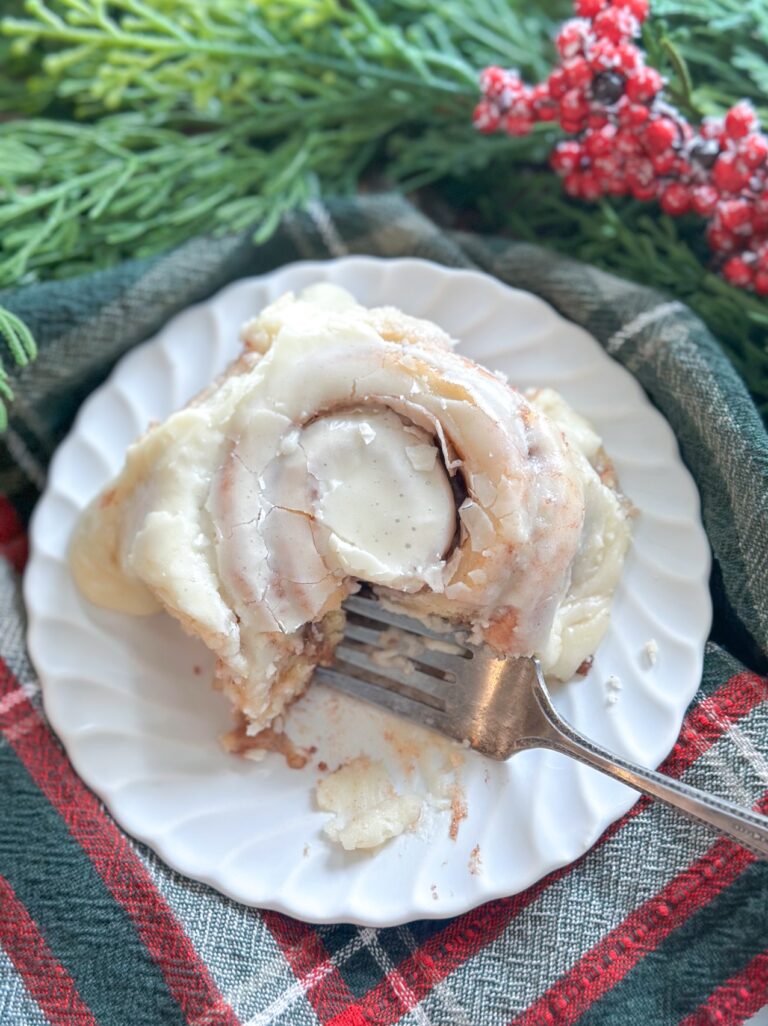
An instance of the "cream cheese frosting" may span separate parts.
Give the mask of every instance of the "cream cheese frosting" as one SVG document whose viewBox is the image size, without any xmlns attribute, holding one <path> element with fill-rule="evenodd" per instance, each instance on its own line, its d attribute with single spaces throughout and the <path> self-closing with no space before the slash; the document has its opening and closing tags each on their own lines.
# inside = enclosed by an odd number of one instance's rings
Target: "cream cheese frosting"
<svg viewBox="0 0 768 1026">
<path fill-rule="evenodd" d="M 539 654 L 550 673 L 567 678 L 594 649 L 604 631 L 629 538 L 626 507 L 606 472 L 599 438 L 555 393 L 544 390 L 527 397 L 457 353 L 441 329 L 390 308 L 367 310 L 338 288 L 319 286 L 278 300 L 244 328 L 245 353 L 221 380 L 130 448 L 120 477 L 83 515 L 70 548 L 74 575 L 84 595 L 99 604 L 137 614 L 165 608 L 218 655 L 217 681 L 257 732 L 304 689 L 317 662 L 329 661 L 343 630 L 342 600 L 364 580 L 412 615 L 437 615 L 474 629 L 476 636 L 508 654 Z"/>
</svg>

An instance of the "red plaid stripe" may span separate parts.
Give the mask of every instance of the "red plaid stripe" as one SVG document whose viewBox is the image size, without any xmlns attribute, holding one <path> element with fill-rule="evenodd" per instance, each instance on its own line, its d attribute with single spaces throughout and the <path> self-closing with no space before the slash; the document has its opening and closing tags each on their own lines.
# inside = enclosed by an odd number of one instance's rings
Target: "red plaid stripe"
<svg viewBox="0 0 768 1026">
<path fill-rule="evenodd" d="M 663 940 L 727 887 L 755 860 L 755 856 L 728 840 L 720 839 L 698 860 L 668 883 L 658 894 L 631 913 L 617 929 L 613 930 L 571 968 L 566 974 L 523 1014 L 513 1020 L 512 1026 L 571 1026 L 589 1007 L 622 979 L 649 952 L 655 950 Z"/>
<path fill-rule="evenodd" d="M 55 957 L 34 921 L 5 878 L 0 875 L 0 942 L 23 980 L 27 989 L 53 1026 L 98 1026 L 94 1016 L 81 997 L 71 976 Z"/>
<path fill-rule="evenodd" d="M 768 997 L 768 948 L 749 962 L 742 971 L 732 977 L 714 991 L 707 1001 L 680 1022 L 678 1026 L 713 1026 L 713 1024 L 729 1024 L 735 1026 L 754 1014 L 763 1007 Z"/>
<path fill-rule="evenodd" d="M 353 1005 L 354 999 L 338 969 L 334 964 L 317 931 L 307 924 L 271 911 L 264 911 L 263 916 L 266 924 L 280 947 L 294 974 L 303 987 L 307 998 L 321 1023 L 339 1026 L 366 1026 L 367 1020 L 359 1016 Z"/>
<path fill-rule="evenodd" d="M 13 506 L 4 496 L 0 495 L 0 556 L 7 558 L 17 571 L 21 572 L 26 562 L 28 554 L 28 544 L 26 534 Z"/>
<path fill-rule="evenodd" d="M 97 871 L 114 897 L 125 909 L 143 942 L 160 969 L 170 992 L 179 1004 L 189 1022 L 204 1023 L 208 1026 L 239 1026 L 236 1016 L 219 992 L 207 969 L 165 900 L 158 892 L 145 868 L 125 837 L 106 814 L 98 801 L 77 776 L 47 727 L 27 699 L 4 703 L 5 711 L 0 717 L 0 728 L 36 784 L 64 819 L 71 833 L 88 855 Z M 0 699 L 17 691 L 18 684 L 5 663 L 0 660 Z"/>
<path fill-rule="evenodd" d="M 324 1026 L 355 1026 L 359 1023 L 375 1022 L 379 1026 L 392 1026 L 435 986 L 500 935 L 519 914 L 550 887 L 569 873 L 573 867 L 568 866 L 551 874 L 520 894 L 484 905 L 451 922 L 445 929 L 435 934 L 396 968 L 399 979 L 404 983 L 408 997 L 404 1000 L 402 987 L 396 987 L 390 973 L 358 1001 L 346 996 L 337 971 L 328 977 L 313 981 L 308 996 Z M 685 718 L 678 741 L 660 769 L 669 776 L 679 777 L 721 738 L 730 726 L 746 715 L 768 696 L 768 682 L 755 674 L 744 671 L 731 678 L 715 692 L 690 709 Z M 651 804 L 651 799 L 642 798 L 602 835 L 596 846 L 604 844 Z M 737 857 L 724 859 L 722 868 L 716 860 L 721 857 L 715 853 L 713 863 L 705 871 L 723 875 L 716 878 L 731 881 L 728 874 L 735 865 L 744 868 Z M 690 906 L 690 915 L 694 910 L 692 897 L 690 903 L 681 905 L 681 918 L 675 919 L 676 926 L 687 917 L 683 912 Z M 716 893 L 714 880 L 709 888 L 700 892 L 709 901 Z M 287 946 L 282 949 L 291 964 L 292 956 Z M 280 933 L 273 930 L 278 943 L 283 944 Z M 315 933 L 311 927 L 300 925 L 303 931 Z M 743 850 L 734 845 L 736 853 Z"/>
</svg>

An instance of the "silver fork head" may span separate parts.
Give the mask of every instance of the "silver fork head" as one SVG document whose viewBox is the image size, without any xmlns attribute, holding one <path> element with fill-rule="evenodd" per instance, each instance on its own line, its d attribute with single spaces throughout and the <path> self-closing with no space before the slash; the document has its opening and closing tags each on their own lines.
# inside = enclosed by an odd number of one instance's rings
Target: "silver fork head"
<svg viewBox="0 0 768 1026">
<path fill-rule="evenodd" d="M 465 633 L 447 626 L 445 632 L 432 629 L 420 621 L 391 611 L 374 598 L 361 594 L 348 597 L 344 605 L 347 621 L 344 639 L 337 648 L 334 666 L 317 668 L 315 679 L 336 689 L 374 703 L 404 717 L 435 730 L 497 760 L 507 759 L 514 751 L 538 744 L 547 722 L 540 705 L 541 696 L 548 700 L 537 662 L 533 659 L 500 657 L 487 647 L 470 644 Z"/>
</svg>

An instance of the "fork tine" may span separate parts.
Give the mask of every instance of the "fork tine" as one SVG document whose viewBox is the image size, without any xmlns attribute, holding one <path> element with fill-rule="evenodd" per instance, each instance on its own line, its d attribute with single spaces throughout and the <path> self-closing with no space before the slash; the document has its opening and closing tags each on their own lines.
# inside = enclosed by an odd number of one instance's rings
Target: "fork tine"
<svg viewBox="0 0 768 1026">
<path fill-rule="evenodd" d="M 413 654 L 404 647 L 392 646 L 391 651 L 402 655 L 417 665 L 421 663 L 445 671 L 455 673 L 457 664 L 457 658 L 463 658 L 458 653 L 465 651 L 456 645 L 456 654 L 430 649 L 420 638 L 418 654 Z M 386 651 L 382 643 L 381 634 L 383 629 L 398 631 L 389 625 L 382 625 L 382 629 L 377 630 L 358 623 L 348 617 L 344 632 L 345 638 L 373 646 L 379 650 Z M 409 635 L 401 631 L 403 645 L 408 645 Z"/>
<path fill-rule="evenodd" d="M 437 703 L 444 708 L 446 698 L 452 682 L 425 674 L 414 667 L 413 671 L 405 672 L 394 665 L 383 662 L 379 663 L 367 653 L 351 646 L 342 641 L 336 651 L 336 658 L 362 670 L 367 674 L 385 679 L 393 688 L 412 692 L 417 701 L 420 695 L 424 696 L 423 701 L 429 704 Z"/>
<path fill-rule="evenodd" d="M 315 671 L 315 680 L 328 685 L 353 697 L 362 699 L 418 723 L 444 733 L 450 733 L 451 726 L 448 716 L 443 712 L 391 689 L 383 683 L 379 684 L 360 676 L 345 673 L 343 667 L 337 665 L 332 668 L 318 667 Z"/>
<path fill-rule="evenodd" d="M 347 597 L 344 603 L 344 608 L 376 622 L 382 622 L 405 631 L 438 641 L 462 645 L 454 633 L 449 630 L 442 632 L 435 631 L 429 628 L 419 620 L 391 611 L 383 606 L 379 600 L 366 597 L 358 594 Z"/>
<path fill-rule="evenodd" d="M 385 625 L 378 629 L 365 626 L 356 622 L 348 616 L 346 622 L 344 632 L 344 636 L 348 638 L 352 638 L 359 642 L 368 644 L 380 648 L 382 644 L 381 635 L 384 629 L 390 629 Z"/>
</svg>

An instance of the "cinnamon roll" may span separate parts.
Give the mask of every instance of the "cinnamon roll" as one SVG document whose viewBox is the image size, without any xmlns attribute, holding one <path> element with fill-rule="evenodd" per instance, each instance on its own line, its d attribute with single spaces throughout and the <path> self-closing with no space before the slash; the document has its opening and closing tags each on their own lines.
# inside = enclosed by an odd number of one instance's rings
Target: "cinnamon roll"
<svg viewBox="0 0 768 1026">
<path fill-rule="evenodd" d="M 245 719 L 247 734 L 260 732 L 306 688 L 318 663 L 329 663 L 344 629 L 343 600 L 363 582 L 411 616 L 441 616 L 504 654 L 538 655 L 549 675 L 567 680 L 594 651 L 608 625 L 610 603 L 629 541 L 628 510 L 598 436 L 554 391 L 543 389 L 525 395 L 454 350 L 452 341 L 439 327 L 391 308 L 365 309 L 337 287 L 317 284 L 300 295 L 286 294 L 243 327 L 243 353 L 224 375 L 184 408 L 150 430 L 129 449 L 123 471 L 81 516 L 71 547 L 71 569 L 83 594 L 96 604 L 136 615 L 165 609 L 217 655 L 216 681 Z"/>
</svg>

